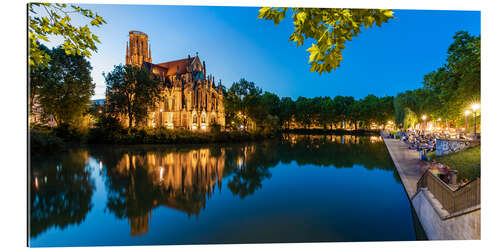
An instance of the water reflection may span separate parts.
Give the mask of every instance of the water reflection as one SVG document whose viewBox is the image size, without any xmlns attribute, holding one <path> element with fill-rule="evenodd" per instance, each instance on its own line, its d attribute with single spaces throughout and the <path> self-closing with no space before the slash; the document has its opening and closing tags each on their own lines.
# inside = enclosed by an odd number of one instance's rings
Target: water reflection
<svg viewBox="0 0 500 250">
<path fill-rule="evenodd" d="M 189 216 L 198 215 L 205 206 L 206 200 L 210 198 L 216 187 L 221 188 L 224 168 L 225 148 L 219 148 L 215 149 L 203 148 L 179 151 L 171 148 L 147 151 L 126 149 L 119 149 L 101 150 L 95 153 L 97 158 L 102 161 L 106 169 L 106 184 L 108 188 L 107 209 L 120 218 L 127 218 L 131 228 L 130 235 L 140 235 L 148 232 L 151 210 L 158 206 L 165 206 L 185 213 Z"/>
<path fill-rule="evenodd" d="M 91 199 L 95 186 L 90 175 L 89 170 L 86 166 L 86 161 L 89 157 L 86 150 L 72 150 L 67 153 L 59 156 L 50 157 L 45 159 L 38 164 L 33 164 L 31 169 L 30 206 L 30 237 L 36 237 L 51 227 L 63 229 L 72 224 L 79 224 L 85 220 L 87 213 L 92 209 Z"/>
<path fill-rule="evenodd" d="M 325 167 L 348 168 L 358 165 L 370 169 L 379 169 L 393 171 L 395 180 L 400 181 L 385 147 L 380 137 L 291 135 L 287 134 L 280 140 L 254 144 L 210 145 L 173 147 L 169 146 L 132 146 L 92 147 L 69 152 L 61 157 L 33 162 L 31 181 L 31 237 L 38 235 L 53 225 L 62 229 L 68 225 L 82 222 L 92 206 L 90 202 L 93 192 L 94 186 L 84 162 L 92 157 L 98 164 L 99 171 L 103 176 L 106 189 L 106 211 L 121 219 L 127 220 L 130 227 L 130 235 L 135 236 L 148 234 L 154 208 L 161 206 L 180 211 L 189 217 L 193 216 L 197 217 L 205 208 L 209 199 L 225 185 L 232 195 L 244 200 L 263 187 L 264 180 L 272 178 L 271 169 L 279 164 L 295 162 L 300 166 L 309 165 Z"/>
</svg>

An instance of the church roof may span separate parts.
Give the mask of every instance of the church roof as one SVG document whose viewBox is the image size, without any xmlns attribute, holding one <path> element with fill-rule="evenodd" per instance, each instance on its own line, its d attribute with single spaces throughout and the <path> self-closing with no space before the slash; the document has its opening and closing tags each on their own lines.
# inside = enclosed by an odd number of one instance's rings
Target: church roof
<svg viewBox="0 0 500 250">
<path fill-rule="evenodd" d="M 187 72 L 187 68 L 190 63 L 196 58 L 194 57 L 188 57 L 190 58 L 186 58 L 178 60 L 156 64 L 158 66 L 169 69 L 167 71 L 167 75 L 175 75 L 176 73 L 180 73 L 182 74 Z"/>
</svg>

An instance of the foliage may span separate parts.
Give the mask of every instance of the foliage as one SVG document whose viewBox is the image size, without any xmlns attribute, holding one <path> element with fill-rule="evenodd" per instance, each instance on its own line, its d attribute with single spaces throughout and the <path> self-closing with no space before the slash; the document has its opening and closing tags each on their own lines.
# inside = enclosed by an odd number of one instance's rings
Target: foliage
<svg viewBox="0 0 500 250">
<path fill-rule="evenodd" d="M 309 61 L 311 64 L 311 72 L 315 71 L 320 73 L 325 72 L 330 72 L 340 66 L 342 59 L 342 50 L 346 48 L 345 43 L 350 41 L 360 33 L 363 27 L 366 29 L 371 27 L 375 24 L 379 26 L 393 18 L 393 12 L 388 9 L 373 9 L 325 8 L 290 8 L 294 26 L 294 31 L 288 40 L 295 42 L 298 46 L 302 46 L 305 39 L 311 38 L 315 41 L 307 50 L 310 54 Z M 274 21 L 276 26 L 285 18 L 289 8 L 271 7 L 262 7 L 259 11 L 258 18 Z"/>
<path fill-rule="evenodd" d="M 90 56 L 90 51 L 97 51 L 96 42 L 100 43 L 98 37 L 90 31 L 89 26 L 93 26 L 98 27 L 106 23 L 103 18 L 90 10 L 79 7 L 75 5 L 71 5 L 56 3 L 28 3 L 29 22 L 28 25 L 29 51 L 29 67 L 34 68 L 47 66 L 51 59 L 50 55 L 40 48 L 40 41 L 49 42 L 49 36 L 61 37 L 64 41 L 61 47 L 67 55 Z M 79 14 L 84 17 L 90 19 L 90 23 L 80 27 L 74 26 L 71 22 L 70 14 L 74 13 Z"/>
<path fill-rule="evenodd" d="M 268 92 L 264 92 L 252 82 L 251 83 L 242 78 L 239 82 L 235 82 L 226 93 L 225 100 L 226 124 L 237 130 L 241 126 L 245 127 L 250 123 L 255 124 L 255 128 L 265 133 L 274 133 L 279 127 L 290 129 L 290 125 L 293 121 L 307 129 L 319 126 L 324 129 L 345 128 L 345 124 L 352 123 L 357 130 L 359 124 L 364 128 L 369 128 L 370 123 L 376 123 L 379 125 L 385 125 L 390 120 L 394 120 L 394 108 L 393 103 L 394 98 L 390 96 L 380 98 L 373 95 L 369 95 L 363 99 L 357 101 L 352 97 L 337 96 L 333 99 L 327 96 L 314 98 L 298 97 L 296 102 L 289 97 L 284 97 L 280 99 L 277 95 Z"/>
<path fill-rule="evenodd" d="M 36 95 L 45 116 L 52 115 L 57 124 L 68 123 L 73 122 L 85 113 L 90 102 L 90 98 L 94 93 L 95 84 L 92 83 L 90 62 L 80 55 L 68 55 L 61 47 L 50 50 L 43 46 L 40 48 L 53 59 L 46 65 L 48 67 L 30 68 L 30 90 L 31 108 Z"/>
<path fill-rule="evenodd" d="M 143 67 L 138 67 L 130 65 L 117 65 L 112 71 L 107 74 L 103 73 L 106 83 L 107 111 L 111 115 L 116 118 L 121 115 L 128 118 L 128 122 L 129 128 L 142 123 L 147 119 L 148 111 L 157 102 L 163 86 L 159 80 L 147 69 Z"/>
<path fill-rule="evenodd" d="M 480 103 L 480 38 L 472 35 L 465 31 L 458 31 L 453 38 L 454 40 L 448 49 L 447 63 L 443 66 L 432 72 L 424 76 L 424 84 L 423 88 L 418 89 L 400 94 L 395 98 L 396 119 L 399 123 L 403 120 L 402 115 L 404 112 L 405 108 L 409 108 L 419 117 L 425 114 L 432 120 L 440 118 L 448 124 L 463 124 L 465 118 L 463 114 L 474 103 Z"/>
<path fill-rule="evenodd" d="M 458 178 L 459 182 L 462 178 L 466 178 L 470 181 L 480 177 L 481 163 L 481 146 L 476 146 L 474 147 L 468 148 L 461 151 L 445 155 L 432 157 L 432 159 L 449 166 L 450 168 L 458 171 Z"/>
<path fill-rule="evenodd" d="M 242 126 L 246 128 L 249 126 L 257 130 L 274 130 L 278 128 L 278 119 L 280 99 L 277 95 L 268 92 L 262 93 L 262 89 L 256 86 L 254 82 L 250 82 L 242 78 L 240 81 L 232 84 L 225 94 L 225 98 L 226 124 L 229 124 L 233 129 L 237 129 Z"/>
<path fill-rule="evenodd" d="M 31 155 L 44 154 L 50 154 L 58 152 L 62 150 L 65 145 L 63 139 L 60 138 L 53 134 L 50 128 L 39 127 L 35 127 L 31 126 L 29 133 L 30 145 L 29 147 Z"/>
<path fill-rule="evenodd" d="M 416 114 L 409 108 L 405 108 L 404 111 L 403 120 L 402 125 L 405 129 L 413 127 L 417 124 L 419 120 Z"/>
<path fill-rule="evenodd" d="M 280 121 L 280 126 L 283 126 L 286 121 L 286 123 L 288 128 L 290 128 L 290 122 L 292 118 L 296 111 L 296 109 L 295 102 L 289 97 L 282 97 L 280 101 L 279 108 L 278 117 Z"/>
<path fill-rule="evenodd" d="M 266 134 L 262 132 L 256 132 L 234 131 L 229 132 L 221 131 L 213 131 L 205 133 L 195 132 L 182 129 L 173 130 L 165 127 L 157 127 L 153 128 L 147 127 L 136 127 L 129 129 L 120 128 L 119 123 L 112 122 L 114 118 L 107 118 L 110 127 L 105 127 L 104 122 L 99 124 L 94 128 L 90 129 L 88 142 L 94 144 L 173 144 L 184 143 L 188 144 L 207 143 L 238 142 L 257 140 L 272 138 L 275 134 Z"/>
</svg>

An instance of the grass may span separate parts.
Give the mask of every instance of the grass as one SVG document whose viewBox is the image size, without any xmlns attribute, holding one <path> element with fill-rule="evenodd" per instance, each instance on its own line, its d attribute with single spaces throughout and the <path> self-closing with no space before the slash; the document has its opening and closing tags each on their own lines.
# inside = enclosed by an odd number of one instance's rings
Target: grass
<svg viewBox="0 0 500 250">
<path fill-rule="evenodd" d="M 447 155 L 439 156 L 433 156 L 431 159 L 449 166 L 450 168 L 458 171 L 458 178 L 459 182 L 462 178 L 466 178 L 470 181 L 480 177 L 481 161 L 481 145 L 469 148 L 468 148 L 459 152 L 453 153 Z"/>
</svg>

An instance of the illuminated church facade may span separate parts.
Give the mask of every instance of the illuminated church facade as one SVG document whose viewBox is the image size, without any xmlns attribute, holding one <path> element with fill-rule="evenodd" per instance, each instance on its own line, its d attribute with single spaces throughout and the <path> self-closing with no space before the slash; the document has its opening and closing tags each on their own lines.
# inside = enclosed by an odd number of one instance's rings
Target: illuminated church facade
<svg viewBox="0 0 500 250">
<path fill-rule="evenodd" d="M 181 128 L 198 131 L 204 131 L 209 129 L 212 125 L 217 124 L 224 128 L 225 125 L 224 102 L 222 87 L 220 79 L 217 85 L 213 76 L 207 75 L 205 61 L 201 62 L 197 54 L 193 57 L 189 56 L 183 59 L 155 64 L 152 63 L 151 46 L 149 42 L 147 34 L 139 31 L 129 31 L 129 41 L 126 48 L 126 56 L 125 61 L 127 65 L 132 65 L 140 67 L 145 67 L 161 80 L 163 84 L 163 89 L 160 96 L 160 100 L 155 107 L 151 108 L 146 122 L 147 126 L 154 127 L 163 126 L 173 129 Z"/>
</svg>

